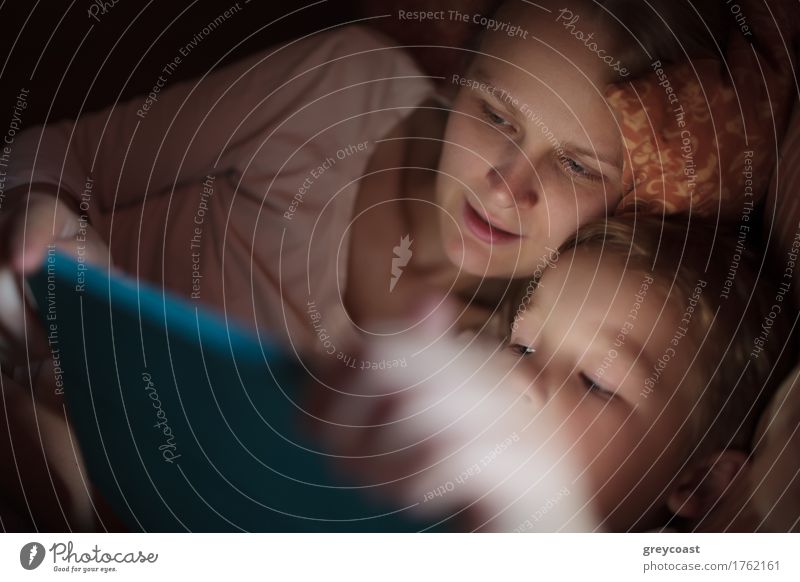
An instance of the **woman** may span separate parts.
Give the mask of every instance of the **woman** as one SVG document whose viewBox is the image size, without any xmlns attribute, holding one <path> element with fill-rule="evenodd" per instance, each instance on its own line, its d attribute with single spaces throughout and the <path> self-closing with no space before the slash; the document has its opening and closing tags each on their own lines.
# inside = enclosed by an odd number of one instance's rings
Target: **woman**
<svg viewBox="0 0 800 582">
<path fill-rule="evenodd" d="M 592 32 L 597 48 L 627 64 L 626 73 L 646 68 L 630 42 L 593 3 L 577 3 L 569 14 L 511 3 L 494 15 L 497 22 L 516 23 L 531 34 L 528 39 L 488 30 L 466 73 L 445 80 L 460 89 L 451 111 L 436 102 L 432 84 L 401 51 L 367 29 L 355 28 L 316 35 L 252 57 L 193 83 L 183 83 L 85 118 L 73 128 L 69 121 L 48 128 L 41 141 L 34 130 L 18 140 L 8 186 L 36 182 L 32 191 L 45 217 L 27 229 L 26 252 L 15 252 L 18 268 L 35 269 L 51 233 L 53 187 L 60 186 L 75 213 L 60 212 L 58 222 L 72 225 L 66 235 L 78 233 L 80 213 L 88 216 L 97 251 L 109 241 L 114 265 L 217 307 L 247 323 L 269 329 L 302 348 L 326 351 L 307 314 L 310 304 L 321 314 L 325 329 L 339 347 L 348 342 L 349 318 L 362 327 L 369 319 L 407 314 L 422 290 L 451 291 L 463 298 L 471 324 L 483 320 L 502 294 L 503 280 L 532 273 L 540 260 L 584 223 L 615 209 L 622 195 L 623 146 L 617 122 L 604 97 L 605 88 L 621 74 L 576 37 L 576 32 Z M 412 259 L 399 271 L 394 251 L 406 235 Z M 16 222 L 9 246 L 20 250 L 22 223 Z M 666 61 L 676 48 L 660 46 Z M 29 222 L 39 215 L 27 209 Z"/>
</svg>

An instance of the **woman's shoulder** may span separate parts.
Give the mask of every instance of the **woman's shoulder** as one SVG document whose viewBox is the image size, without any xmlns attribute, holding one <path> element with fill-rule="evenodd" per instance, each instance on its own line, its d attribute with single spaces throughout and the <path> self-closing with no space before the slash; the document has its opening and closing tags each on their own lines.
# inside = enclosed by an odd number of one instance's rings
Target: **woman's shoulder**
<svg viewBox="0 0 800 582">
<path fill-rule="evenodd" d="M 395 45 L 384 34 L 356 24 L 298 38 L 251 57 L 255 61 L 238 65 L 246 79 L 237 89 L 237 103 L 251 104 L 248 120 L 248 127 L 259 129 L 248 134 L 240 145 L 228 152 L 226 157 L 236 168 L 249 159 L 259 179 L 274 178 L 276 172 L 290 180 L 324 166 L 323 170 L 308 178 L 318 192 L 324 182 L 340 174 L 353 180 L 367 157 L 349 154 L 355 147 L 363 155 L 363 143 L 371 151 L 378 140 L 400 121 L 414 111 L 433 91 L 433 84 L 403 48 Z M 297 193 L 298 186 L 292 182 L 286 193 Z M 276 167 L 276 160 L 283 160 L 281 167 Z"/>
<path fill-rule="evenodd" d="M 305 36 L 272 48 L 263 56 L 251 79 L 256 84 L 251 88 L 258 93 L 268 89 L 272 110 L 284 114 L 288 111 L 302 110 L 301 121 L 306 121 L 309 115 L 308 106 L 320 105 L 322 115 L 328 124 L 370 113 L 404 116 L 435 92 L 430 76 L 426 75 L 407 51 L 380 32 L 361 25 L 351 25 Z M 262 86 L 268 80 L 270 87 Z"/>
</svg>

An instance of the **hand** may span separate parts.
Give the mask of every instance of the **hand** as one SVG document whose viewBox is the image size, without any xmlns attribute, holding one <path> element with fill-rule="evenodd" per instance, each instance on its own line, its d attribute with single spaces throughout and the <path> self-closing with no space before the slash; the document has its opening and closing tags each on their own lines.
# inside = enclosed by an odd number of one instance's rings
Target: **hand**
<svg viewBox="0 0 800 582">
<path fill-rule="evenodd" d="M 592 530 L 596 522 L 584 507 L 586 498 L 564 443 L 553 442 L 555 419 L 548 418 L 546 407 L 533 415 L 529 404 L 523 405 L 529 380 L 509 354 L 498 353 L 499 342 L 486 341 L 469 335 L 456 336 L 446 333 L 454 318 L 447 307 L 431 314 L 422 328 L 400 335 L 371 338 L 357 353 L 362 361 L 390 361 L 406 356 L 408 366 L 368 372 L 323 373 L 322 417 L 327 423 L 317 432 L 343 473 L 370 487 L 366 489 L 398 506 L 409 507 L 423 519 L 466 514 L 467 529 L 510 531 Z"/>
<path fill-rule="evenodd" d="M 50 245 L 75 257 L 81 257 L 87 262 L 105 265 L 109 263 L 110 252 L 107 245 L 88 223 L 88 219 L 82 219 L 64 199 L 64 193 L 57 197 L 55 187 L 35 184 L 28 195 L 28 186 L 15 187 L 6 192 L 6 205 L 0 213 L 0 272 L 0 360 L 12 363 L 22 363 L 30 359 L 40 359 L 49 355 L 45 334 L 38 317 L 25 300 L 23 282 L 25 276 L 35 271 L 42 265 Z"/>
</svg>

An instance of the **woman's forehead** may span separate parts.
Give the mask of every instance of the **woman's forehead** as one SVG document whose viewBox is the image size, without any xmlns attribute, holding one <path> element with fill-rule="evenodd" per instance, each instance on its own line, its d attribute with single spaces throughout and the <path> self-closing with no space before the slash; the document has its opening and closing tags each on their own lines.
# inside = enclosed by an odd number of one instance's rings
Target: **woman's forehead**
<svg viewBox="0 0 800 582">
<path fill-rule="evenodd" d="M 568 145 L 578 144 L 583 150 L 595 153 L 599 157 L 615 164 L 621 160 L 622 143 L 615 116 L 609 107 L 604 96 L 605 87 L 596 86 L 580 75 L 576 77 L 567 74 L 553 75 L 552 82 L 541 70 L 527 71 L 487 56 L 483 56 L 476 60 L 467 75 L 470 84 L 481 85 L 494 105 L 507 111 L 516 117 L 520 124 L 547 134 L 551 133 L 564 148 Z"/>
</svg>

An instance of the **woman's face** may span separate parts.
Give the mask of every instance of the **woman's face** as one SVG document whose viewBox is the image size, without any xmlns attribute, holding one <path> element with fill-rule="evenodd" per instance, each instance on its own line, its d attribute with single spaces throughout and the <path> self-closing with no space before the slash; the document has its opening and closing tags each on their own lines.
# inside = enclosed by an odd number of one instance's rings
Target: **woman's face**
<svg viewBox="0 0 800 582">
<path fill-rule="evenodd" d="M 579 29 L 611 54 L 614 45 L 606 33 L 585 16 L 571 27 L 559 20 L 557 7 L 549 13 L 520 3 L 521 8 L 503 10 L 496 18 L 520 25 L 529 32 L 527 39 L 509 36 L 500 32 L 488 32 L 466 75 L 450 79 L 461 86 L 447 125 L 437 181 L 437 201 L 442 209 L 440 225 L 444 248 L 451 262 L 472 274 L 491 277 L 521 277 L 533 273 L 547 252 L 546 247 L 556 248 L 586 222 L 601 218 L 615 207 L 621 196 L 622 143 L 615 120 L 603 97 L 605 87 L 615 79 L 613 70 L 572 33 Z"/>
</svg>

